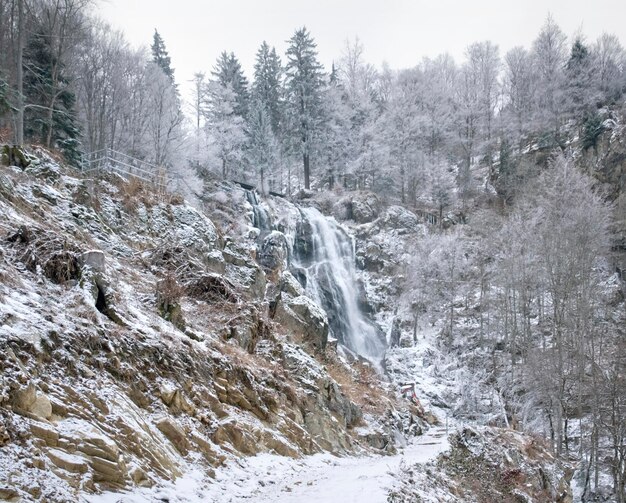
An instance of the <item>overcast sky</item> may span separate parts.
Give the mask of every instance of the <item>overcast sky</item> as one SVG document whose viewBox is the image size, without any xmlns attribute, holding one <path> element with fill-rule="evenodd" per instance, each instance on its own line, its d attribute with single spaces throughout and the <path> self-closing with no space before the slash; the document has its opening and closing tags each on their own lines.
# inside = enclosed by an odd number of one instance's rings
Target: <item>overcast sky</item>
<svg viewBox="0 0 626 503">
<path fill-rule="evenodd" d="M 184 90 L 195 72 L 202 71 L 209 73 L 221 51 L 234 51 L 251 79 L 255 53 L 263 39 L 274 46 L 283 58 L 287 40 L 297 28 L 306 25 L 317 42 L 320 60 L 328 70 L 333 61 L 340 58 L 346 40 L 358 36 L 364 46 L 366 60 L 379 67 L 386 60 L 393 69 L 412 67 L 423 57 L 448 52 L 458 61 L 462 59 L 465 48 L 474 41 L 489 40 L 499 45 L 501 55 L 516 45 L 530 46 L 549 12 L 569 37 L 581 29 L 591 42 L 604 31 L 616 34 L 626 46 L 626 0 L 437 0 L 133 0 L 99 0 L 98 15 L 123 31 L 133 45 L 150 45 L 155 27 L 161 33 L 171 57 L 176 79 Z"/>
</svg>

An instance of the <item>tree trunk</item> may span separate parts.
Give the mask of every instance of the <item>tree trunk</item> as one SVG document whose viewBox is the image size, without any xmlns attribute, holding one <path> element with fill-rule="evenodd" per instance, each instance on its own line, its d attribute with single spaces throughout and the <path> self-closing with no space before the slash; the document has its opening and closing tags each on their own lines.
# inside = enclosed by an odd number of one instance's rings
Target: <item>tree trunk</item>
<svg viewBox="0 0 626 503">
<path fill-rule="evenodd" d="M 303 153 L 304 178 L 304 185 L 306 190 L 310 189 L 310 163 L 309 154 L 307 153 Z"/>
<path fill-rule="evenodd" d="M 17 107 L 16 142 L 19 146 L 23 145 L 24 140 L 23 136 L 24 132 L 24 110 L 23 87 L 23 33 L 24 29 L 23 22 L 23 0 L 18 0 L 18 38 L 16 78 L 17 82 Z"/>
</svg>

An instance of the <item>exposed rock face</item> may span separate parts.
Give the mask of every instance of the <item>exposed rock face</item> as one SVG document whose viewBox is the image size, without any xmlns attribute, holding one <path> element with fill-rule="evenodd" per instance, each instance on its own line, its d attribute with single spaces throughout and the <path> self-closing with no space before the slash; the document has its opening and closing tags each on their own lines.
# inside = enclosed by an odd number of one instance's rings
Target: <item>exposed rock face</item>
<svg viewBox="0 0 626 503">
<path fill-rule="evenodd" d="M 280 282 L 280 287 L 281 291 L 286 293 L 291 296 L 296 297 L 304 295 L 305 293 L 304 287 L 301 284 L 294 276 L 291 272 L 287 271 L 283 271 L 281 275 Z"/>
<path fill-rule="evenodd" d="M 155 425 L 172 443 L 183 457 L 188 454 L 189 446 L 187 439 L 187 435 L 179 425 L 175 423 L 173 419 L 169 417 L 164 417 L 156 421 Z"/>
<path fill-rule="evenodd" d="M 289 250 L 289 246 L 286 237 L 282 232 L 277 231 L 273 231 L 263 239 L 263 240 L 258 257 L 259 262 L 262 266 L 271 271 L 278 270 L 284 270 L 288 268 Z"/>
<path fill-rule="evenodd" d="M 329 327 L 328 320 L 325 312 L 307 296 L 300 295 L 296 297 L 285 296 L 278 305 L 276 309 L 275 320 L 282 324 L 283 326 L 301 336 L 304 341 L 312 344 L 317 348 L 323 350 L 327 344 Z"/>
</svg>

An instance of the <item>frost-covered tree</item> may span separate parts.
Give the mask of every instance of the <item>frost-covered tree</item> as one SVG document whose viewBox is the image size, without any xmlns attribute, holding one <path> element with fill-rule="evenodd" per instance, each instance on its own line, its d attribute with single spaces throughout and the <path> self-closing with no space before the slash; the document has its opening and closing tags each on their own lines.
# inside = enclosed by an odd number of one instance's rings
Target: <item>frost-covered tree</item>
<svg viewBox="0 0 626 503">
<path fill-rule="evenodd" d="M 575 40 L 572 46 L 570 57 L 566 65 L 566 77 L 565 96 L 567 101 L 566 105 L 570 114 L 579 121 L 595 112 L 596 105 L 600 97 L 598 87 L 598 74 L 593 55 L 582 39 L 579 35 Z"/>
<path fill-rule="evenodd" d="M 550 135 L 547 139 L 550 145 L 560 145 L 560 128 L 564 120 L 564 103 L 563 94 L 565 74 L 564 70 L 567 59 L 566 38 L 552 17 L 548 16 L 537 38 L 533 43 L 532 54 L 534 67 L 537 74 L 537 80 L 535 108 L 535 127 Z"/>
<path fill-rule="evenodd" d="M 615 35 L 604 33 L 599 37 L 592 50 L 594 57 L 595 66 L 597 70 L 599 83 L 599 87 L 605 99 L 610 102 L 617 99 L 626 89 L 626 52 L 618 39 Z"/>
<path fill-rule="evenodd" d="M 433 59 L 425 58 L 421 64 L 424 77 L 424 90 L 423 111 L 425 118 L 426 136 L 425 149 L 427 153 L 433 160 L 443 155 L 451 145 L 453 134 L 454 104 L 454 92 L 457 75 L 457 68 L 455 62 L 447 53 Z"/>
<path fill-rule="evenodd" d="M 297 30 L 288 42 L 286 72 L 286 82 L 288 101 L 288 109 L 290 129 L 293 145 L 302 158 L 304 182 L 305 189 L 310 189 L 311 169 L 311 161 L 316 147 L 315 143 L 323 121 L 322 112 L 322 97 L 323 79 L 322 66 L 318 61 L 316 45 L 310 33 L 304 27 Z"/>
<path fill-rule="evenodd" d="M 281 136 L 284 125 L 284 109 L 283 72 L 281 61 L 276 52 L 275 48 L 271 47 L 264 41 L 257 52 L 254 68 L 254 80 L 252 86 L 252 97 L 254 101 L 261 104 L 269 115 L 273 134 L 277 137 Z"/>
<path fill-rule="evenodd" d="M 443 224 L 443 212 L 453 204 L 455 197 L 455 180 L 453 171 L 445 162 L 438 162 L 431 165 L 429 169 L 429 176 L 428 197 L 437 210 L 438 214 L 438 221 L 440 228 Z"/>
<path fill-rule="evenodd" d="M 470 82 L 478 87 L 477 92 L 479 115 L 479 133 L 482 143 L 480 151 L 487 157 L 487 164 L 491 166 L 493 151 L 492 135 L 493 131 L 493 123 L 496 110 L 496 106 L 500 91 L 498 78 L 500 70 L 500 60 L 498 47 L 490 42 L 486 41 L 471 44 L 467 50 L 467 70 L 471 75 Z"/>
<path fill-rule="evenodd" d="M 238 103 L 236 94 L 230 86 L 226 87 L 214 81 L 209 83 L 208 89 L 209 97 L 209 105 L 206 118 L 206 126 L 210 144 L 214 155 L 218 160 L 219 168 L 214 170 L 220 172 L 222 177 L 227 178 L 245 175 L 245 171 L 242 167 L 246 142 L 245 126 L 244 119 L 235 111 Z"/>
<path fill-rule="evenodd" d="M 536 87 L 532 57 L 524 47 L 515 47 L 506 54 L 504 59 L 505 65 L 503 90 L 505 98 L 505 106 L 502 112 L 503 121 L 506 125 L 504 134 L 514 134 L 521 143 L 532 127 L 532 118 Z"/>
<path fill-rule="evenodd" d="M 608 248 L 609 210 L 600 197 L 594 193 L 591 180 L 576 170 L 570 161 L 559 156 L 550 168 L 531 184 L 520 198 L 510 229 L 503 240 L 501 269 L 503 276 L 502 292 L 506 294 L 502 304 L 504 311 L 500 318 L 504 323 L 503 329 L 513 352 L 518 353 L 520 346 L 522 356 L 529 355 L 524 375 L 528 393 L 526 397 L 535 409 L 543 410 L 555 448 L 559 453 L 569 448 L 569 418 L 581 409 L 590 383 L 588 377 L 593 368 L 588 351 L 600 333 L 598 327 L 602 314 L 599 302 L 601 260 Z M 531 318 L 540 318 L 541 327 L 534 337 Z"/>
<path fill-rule="evenodd" d="M 177 157 L 177 144 L 182 138 L 181 128 L 184 118 L 177 92 L 169 76 L 156 63 L 148 63 L 146 72 L 147 84 L 147 129 L 151 142 L 151 158 L 157 166 L 164 167 L 170 166 Z"/>
<path fill-rule="evenodd" d="M 128 89 L 125 76 L 127 71 L 142 72 L 141 68 L 130 68 L 128 64 L 131 51 L 122 33 L 111 29 L 107 23 L 95 22 L 90 25 L 87 35 L 76 54 L 77 70 L 81 76 L 77 85 L 78 101 L 85 130 L 84 142 L 87 152 L 95 152 L 108 147 L 120 150 L 121 121 L 122 111 L 127 108 Z M 123 131 L 123 135 L 134 135 L 133 129 Z"/>
<path fill-rule="evenodd" d="M 72 70 L 73 61 L 72 57 L 86 33 L 87 20 L 85 9 L 89 4 L 89 0 L 67 0 L 63 2 L 39 2 L 28 6 L 28 33 L 25 43 L 23 63 L 24 73 L 25 119 L 25 134 L 36 137 L 47 147 L 59 147 L 68 159 L 77 164 L 80 156 L 80 124 L 77 118 L 76 107 L 76 96 L 73 84 L 77 76 Z"/>
<path fill-rule="evenodd" d="M 249 150 L 248 154 L 250 163 L 254 168 L 256 172 L 257 185 L 262 193 L 277 189 L 277 169 L 280 157 L 280 145 L 273 132 L 271 116 L 263 104 L 260 100 L 253 100 L 250 115 L 248 120 Z"/>
<path fill-rule="evenodd" d="M 212 72 L 213 80 L 223 87 L 228 88 L 234 93 L 235 100 L 233 112 L 244 120 L 248 116 L 250 95 L 248 87 L 248 81 L 243 72 L 241 64 L 235 54 L 231 52 L 230 54 L 225 51 L 220 54 Z"/>
</svg>

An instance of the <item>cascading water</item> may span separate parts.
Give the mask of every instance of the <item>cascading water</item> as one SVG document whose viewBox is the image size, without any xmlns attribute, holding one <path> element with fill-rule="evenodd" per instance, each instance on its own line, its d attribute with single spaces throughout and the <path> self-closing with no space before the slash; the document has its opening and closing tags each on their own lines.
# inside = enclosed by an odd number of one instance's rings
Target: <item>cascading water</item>
<svg viewBox="0 0 626 503">
<path fill-rule="evenodd" d="M 326 217 L 314 208 L 305 208 L 300 211 L 309 226 L 308 246 L 300 246 L 295 255 L 296 265 L 306 270 L 306 290 L 316 302 L 324 308 L 329 318 L 331 335 L 353 352 L 366 358 L 377 364 L 385 349 L 385 344 L 376 328 L 365 318 L 358 302 L 359 294 L 356 280 L 354 246 L 352 240 L 341 226 L 333 219 Z"/>
<path fill-rule="evenodd" d="M 255 191 L 251 190 L 246 190 L 246 198 L 252 207 L 253 211 L 253 225 L 257 228 L 262 231 L 267 231 L 271 229 L 271 223 L 270 218 L 266 210 L 259 204 L 257 195 Z"/>
<path fill-rule="evenodd" d="M 345 230 L 333 219 L 325 216 L 315 208 L 300 208 L 301 218 L 296 228 L 281 229 L 289 234 L 286 238 L 291 248 L 290 252 L 291 260 L 290 267 L 295 276 L 300 280 L 309 296 L 326 311 L 329 320 L 330 334 L 350 351 L 369 360 L 378 368 L 386 346 L 384 339 L 376 328 L 364 315 L 359 306 L 359 291 L 356 279 L 354 245 L 352 240 Z M 270 230 L 276 230 L 267 211 L 259 203 L 255 192 L 247 190 L 246 196 L 253 209 L 253 225 L 262 231 L 260 238 Z"/>
</svg>

